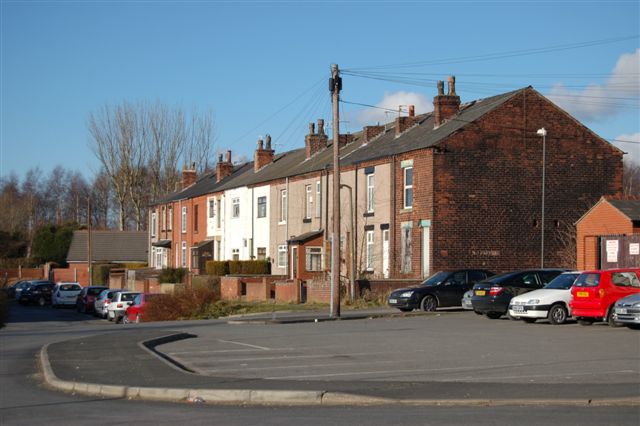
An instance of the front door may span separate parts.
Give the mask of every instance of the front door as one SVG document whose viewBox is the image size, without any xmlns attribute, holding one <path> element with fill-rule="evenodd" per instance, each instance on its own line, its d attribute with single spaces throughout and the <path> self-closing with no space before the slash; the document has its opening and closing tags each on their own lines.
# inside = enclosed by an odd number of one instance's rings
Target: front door
<svg viewBox="0 0 640 426">
<path fill-rule="evenodd" d="M 383 230 L 382 233 L 383 246 L 382 251 L 383 255 L 382 262 L 382 266 L 384 278 L 389 278 L 389 230 Z"/>
<path fill-rule="evenodd" d="M 296 279 L 297 277 L 297 267 L 298 247 L 292 247 L 291 256 L 291 279 Z"/>
</svg>

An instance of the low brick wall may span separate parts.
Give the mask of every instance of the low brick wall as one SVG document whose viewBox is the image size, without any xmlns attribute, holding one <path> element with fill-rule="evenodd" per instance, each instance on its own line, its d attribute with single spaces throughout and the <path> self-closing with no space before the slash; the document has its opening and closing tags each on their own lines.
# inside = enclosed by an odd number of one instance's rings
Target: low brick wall
<svg viewBox="0 0 640 426">
<path fill-rule="evenodd" d="M 300 280 L 290 280 L 288 281 L 281 281 L 275 282 L 275 298 L 278 302 L 293 303 L 300 303 Z"/>
<path fill-rule="evenodd" d="M 52 269 L 52 281 L 56 282 L 77 282 L 81 284 L 79 285 L 86 286 L 89 284 L 89 276 L 87 270 L 77 269 L 60 268 Z"/>
<path fill-rule="evenodd" d="M 372 296 L 383 296 L 393 290 L 405 287 L 417 286 L 424 280 L 406 279 L 381 279 L 377 280 L 356 280 L 357 296 L 362 297 L 368 293 Z"/>
<path fill-rule="evenodd" d="M 0 270 L 0 286 L 6 279 L 7 283 L 12 283 L 22 279 L 42 279 L 46 276 L 43 268 L 4 268 Z"/>
<path fill-rule="evenodd" d="M 221 297 L 222 300 L 236 300 L 244 298 L 248 301 L 265 301 L 271 299 L 275 296 L 275 287 L 274 283 L 283 279 L 283 276 L 267 275 L 269 276 L 227 276 L 221 277 L 220 287 Z"/>
<path fill-rule="evenodd" d="M 306 303 L 330 303 L 331 299 L 331 284 L 330 280 L 324 281 L 320 279 L 318 280 L 310 280 L 306 281 Z"/>
</svg>

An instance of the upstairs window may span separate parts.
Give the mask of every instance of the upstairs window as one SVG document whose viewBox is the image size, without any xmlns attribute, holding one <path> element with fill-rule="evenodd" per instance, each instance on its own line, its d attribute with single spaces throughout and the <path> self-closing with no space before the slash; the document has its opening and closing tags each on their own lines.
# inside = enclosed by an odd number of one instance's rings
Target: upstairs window
<svg viewBox="0 0 640 426">
<path fill-rule="evenodd" d="M 196 204 L 194 207 L 194 211 L 193 226 L 194 232 L 197 233 L 198 231 L 198 207 L 200 207 Z"/>
<path fill-rule="evenodd" d="M 280 222 L 284 223 L 285 222 L 287 221 L 287 211 L 288 207 L 287 200 L 287 190 L 285 189 L 280 191 Z"/>
<path fill-rule="evenodd" d="M 367 186 L 367 198 L 366 202 L 367 208 L 367 212 L 371 213 L 374 212 L 374 183 L 375 179 L 374 178 L 375 174 L 368 174 L 367 176 L 366 174 Z"/>
<path fill-rule="evenodd" d="M 311 218 L 311 213 L 313 209 L 312 188 L 311 185 L 305 185 L 306 202 L 305 205 L 305 216 L 306 220 Z"/>
<path fill-rule="evenodd" d="M 267 197 L 265 196 L 261 196 L 263 197 L 258 197 L 257 202 L 257 217 L 260 218 L 264 218 L 266 217 L 267 207 Z"/>
<path fill-rule="evenodd" d="M 212 219 L 213 218 L 215 217 L 215 199 L 211 198 L 209 199 L 208 200 L 208 217 Z"/>
<path fill-rule="evenodd" d="M 321 182 L 317 180 L 316 185 L 316 205 L 315 214 L 317 218 L 321 217 L 321 198 L 322 200 L 321 193 Z"/>
<path fill-rule="evenodd" d="M 151 236 L 154 237 L 156 236 L 157 220 L 157 215 L 156 211 L 153 211 L 151 215 Z"/>
<path fill-rule="evenodd" d="M 232 201 L 232 218 L 239 218 L 240 214 L 240 198 L 233 198 Z"/>
<path fill-rule="evenodd" d="M 182 233 L 186 233 L 187 231 L 187 207 L 182 207 L 181 216 L 181 231 Z"/>
<path fill-rule="evenodd" d="M 172 230 L 173 220 L 173 211 L 172 207 L 169 207 L 168 210 L 167 229 L 167 230 L 171 231 Z"/>
<path fill-rule="evenodd" d="M 413 204 L 413 167 L 405 167 L 404 170 L 404 209 L 412 208 Z"/>
</svg>

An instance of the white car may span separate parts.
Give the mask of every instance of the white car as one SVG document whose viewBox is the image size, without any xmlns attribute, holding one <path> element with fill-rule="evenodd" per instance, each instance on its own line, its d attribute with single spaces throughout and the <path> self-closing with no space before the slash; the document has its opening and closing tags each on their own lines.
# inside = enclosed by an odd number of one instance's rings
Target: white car
<svg viewBox="0 0 640 426">
<path fill-rule="evenodd" d="M 108 305 L 111 301 L 115 293 L 123 291 L 120 289 L 105 289 L 99 295 L 94 302 L 94 314 L 99 317 L 103 318 L 107 318 L 107 309 Z"/>
<path fill-rule="evenodd" d="M 76 304 L 77 296 L 82 291 L 82 287 L 79 283 L 75 282 L 62 282 L 56 284 L 52 292 L 51 301 L 52 307 L 57 307 L 61 306 L 68 305 L 72 306 Z"/>
<path fill-rule="evenodd" d="M 124 291 L 119 292 L 115 293 L 111 301 L 107 306 L 107 319 L 110 321 L 114 321 L 118 323 L 126 313 L 126 309 L 132 304 L 135 298 L 140 292 Z"/>
<path fill-rule="evenodd" d="M 526 322 L 532 323 L 539 319 L 548 319 L 551 324 L 563 324 L 571 315 L 571 310 L 569 304 L 571 297 L 571 287 L 581 272 L 572 271 L 560 274 L 550 282 L 542 289 L 532 291 L 512 298 L 509 305 L 509 315 L 517 319 L 521 319 Z"/>
</svg>

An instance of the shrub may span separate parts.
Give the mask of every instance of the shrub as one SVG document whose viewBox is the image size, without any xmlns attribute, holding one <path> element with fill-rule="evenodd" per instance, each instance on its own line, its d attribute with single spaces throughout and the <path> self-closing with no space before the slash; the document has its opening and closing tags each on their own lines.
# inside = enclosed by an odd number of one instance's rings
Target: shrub
<svg viewBox="0 0 640 426">
<path fill-rule="evenodd" d="M 172 294 L 168 294 L 162 295 L 149 301 L 145 308 L 145 318 L 150 321 L 164 321 L 195 318 L 200 318 L 206 315 L 218 298 L 214 290 L 203 286 L 199 286 L 194 288 L 184 288 L 178 289 Z"/>
<path fill-rule="evenodd" d="M 107 285 L 109 281 L 109 274 L 111 269 L 118 267 L 121 265 L 113 264 L 92 264 L 92 282 L 96 285 Z"/>
<path fill-rule="evenodd" d="M 223 276 L 229 274 L 229 262 L 225 261 L 206 261 L 206 271 L 207 275 L 218 276 Z"/>
<path fill-rule="evenodd" d="M 257 274 L 262 275 L 271 273 L 271 263 L 267 260 L 252 260 L 250 261 L 244 261 L 241 266 L 242 272 L 240 273 L 247 275 Z"/>
<path fill-rule="evenodd" d="M 160 273 L 158 279 L 158 283 L 182 283 L 188 272 L 187 268 L 164 268 Z"/>
</svg>

